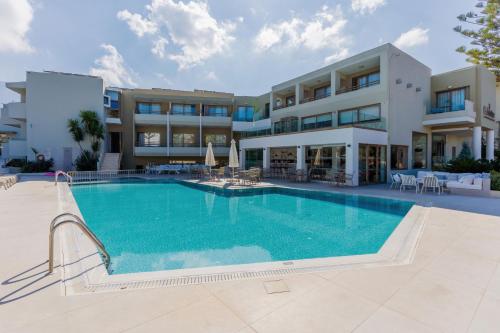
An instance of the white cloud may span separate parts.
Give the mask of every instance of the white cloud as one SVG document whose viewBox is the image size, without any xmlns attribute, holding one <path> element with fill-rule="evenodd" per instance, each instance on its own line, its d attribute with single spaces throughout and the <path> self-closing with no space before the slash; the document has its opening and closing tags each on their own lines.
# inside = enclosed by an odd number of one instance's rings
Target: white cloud
<svg viewBox="0 0 500 333">
<path fill-rule="evenodd" d="M 370 14 L 374 13 L 376 9 L 386 4 L 386 0 L 352 0 L 351 2 L 351 6 L 352 10 L 359 13 L 363 15 L 366 14 Z"/>
<path fill-rule="evenodd" d="M 257 51 L 264 51 L 271 49 L 280 51 L 289 48 L 297 48 L 302 47 L 310 50 L 331 49 L 340 54 L 340 55 L 348 53 L 346 46 L 348 40 L 344 31 L 347 21 L 344 17 L 340 5 L 333 8 L 324 5 L 311 19 L 305 20 L 299 17 L 293 17 L 292 19 L 264 26 L 260 30 L 254 40 Z M 327 58 L 333 59 L 331 56 Z"/>
<path fill-rule="evenodd" d="M 155 23 L 143 18 L 140 14 L 133 14 L 127 10 L 123 10 L 117 13 L 117 18 L 126 22 L 131 30 L 138 36 L 141 37 L 146 34 L 153 34 L 157 32 L 157 27 Z"/>
<path fill-rule="evenodd" d="M 27 39 L 26 35 L 30 29 L 30 25 L 33 18 L 33 8 L 28 0 L 2 0 L 0 3 L 0 52 L 29 53 L 33 52 L 34 50 Z"/>
<path fill-rule="evenodd" d="M 324 62 L 326 63 L 324 64 L 330 64 L 343 59 L 347 58 L 348 54 L 349 56 L 349 51 L 347 48 L 343 48 L 336 52 L 325 58 Z"/>
<path fill-rule="evenodd" d="M 423 29 L 419 27 L 414 27 L 408 31 L 401 34 L 394 43 L 395 46 L 402 49 L 407 48 L 411 48 L 420 45 L 427 44 L 429 40 L 429 36 L 428 35 L 429 29 Z"/>
<path fill-rule="evenodd" d="M 152 0 L 151 4 L 146 6 L 147 13 L 145 17 L 138 14 L 133 14 L 125 10 L 118 13 L 120 19 L 126 20 L 130 28 L 137 36 L 141 37 L 147 33 L 153 35 L 154 45 L 151 51 L 160 58 L 167 57 L 164 47 L 168 41 L 181 50 L 177 53 L 168 55 L 168 58 L 178 63 L 179 69 L 186 69 L 202 63 L 206 60 L 218 54 L 223 54 L 229 50 L 229 45 L 236 39 L 232 34 L 236 27 L 235 23 L 231 21 L 219 21 L 211 16 L 208 3 L 202 0 L 192 0 L 188 2 L 169 0 Z M 237 18 L 236 22 L 242 22 L 242 18 Z M 135 23 L 131 26 L 132 18 Z"/>
<path fill-rule="evenodd" d="M 101 46 L 106 52 L 106 54 L 95 60 L 96 67 L 92 67 L 90 70 L 91 75 L 99 76 L 103 78 L 105 85 L 110 86 L 136 86 L 136 83 L 132 80 L 131 70 L 126 67 L 124 60 L 122 56 L 112 44 L 102 44 Z"/>
<path fill-rule="evenodd" d="M 209 71 L 211 72 L 208 72 L 206 76 L 208 80 L 218 81 L 219 79 L 215 72 L 213 71 Z"/>
<path fill-rule="evenodd" d="M 166 55 L 165 48 L 168 43 L 168 40 L 162 37 L 158 37 L 158 39 L 157 40 L 153 42 L 153 47 L 151 48 L 151 52 L 155 55 L 162 59 L 165 58 Z"/>
</svg>

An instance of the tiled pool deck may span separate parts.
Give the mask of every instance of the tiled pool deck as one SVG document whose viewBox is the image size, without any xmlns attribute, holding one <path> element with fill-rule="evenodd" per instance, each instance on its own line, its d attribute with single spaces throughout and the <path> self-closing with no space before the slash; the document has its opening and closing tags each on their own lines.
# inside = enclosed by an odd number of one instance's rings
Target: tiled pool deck
<svg viewBox="0 0 500 333">
<path fill-rule="evenodd" d="M 315 332 L 500 332 L 500 199 L 468 197 L 453 195 L 416 195 L 412 192 L 400 193 L 379 186 L 340 190 L 362 194 L 410 199 L 433 202 L 413 263 L 402 266 L 338 270 L 284 276 L 280 282 L 268 282 L 275 279 L 250 279 L 189 286 L 64 296 L 59 272 L 46 277 L 47 259 L 48 224 L 58 211 L 57 189 L 52 182 L 40 181 L 19 182 L 7 191 L 0 191 L 0 332 L 7 332 Z M 322 184 L 284 184 L 297 187 L 324 190 L 338 190 Z"/>
</svg>

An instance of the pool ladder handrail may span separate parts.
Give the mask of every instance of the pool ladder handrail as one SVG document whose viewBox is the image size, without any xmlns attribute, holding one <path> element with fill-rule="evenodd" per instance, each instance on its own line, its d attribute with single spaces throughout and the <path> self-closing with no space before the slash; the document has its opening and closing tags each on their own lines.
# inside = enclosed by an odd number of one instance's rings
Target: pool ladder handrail
<svg viewBox="0 0 500 333">
<path fill-rule="evenodd" d="M 61 170 L 57 170 L 54 176 L 54 185 L 57 185 L 59 175 L 61 175 L 65 176 L 66 180 L 69 183 L 70 187 L 73 183 L 73 177 L 66 172 Z"/>
<path fill-rule="evenodd" d="M 79 227 L 80 230 L 97 246 L 99 250 L 102 254 L 104 258 L 104 263 L 106 268 L 108 268 L 110 261 L 110 255 L 106 250 L 103 244 L 91 230 L 87 226 L 82 219 L 74 214 L 70 213 L 62 213 L 54 218 L 50 223 L 49 236 L 49 274 L 53 272 L 54 265 L 53 260 L 54 262 L 54 237 L 56 229 L 60 226 L 64 224 L 68 224 L 72 223 Z M 60 221 L 61 217 L 67 217 L 67 219 Z"/>
</svg>

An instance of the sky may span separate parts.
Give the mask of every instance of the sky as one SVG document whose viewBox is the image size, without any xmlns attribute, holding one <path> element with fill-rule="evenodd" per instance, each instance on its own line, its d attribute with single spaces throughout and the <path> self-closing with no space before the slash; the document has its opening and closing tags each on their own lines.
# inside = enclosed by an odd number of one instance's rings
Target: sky
<svg viewBox="0 0 500 333">
<path fill-rule="evenodd" d="M 5 88 L 3 82 L 25 80 L 25 71 L 40 71 L 47 70 L 103 76 L 106 85 L 123 87 L 168 88 L 187 90 L 200 89 L 232 92 L 238 95 L 260 95 L 270 90 L 271 86 L 385 43 L 393 43 L 438 73 L 467 66 L 464 56 L 455 52 L 456 47 L 470 42 L 452 30 L 458 23 L 456 16 L 474 9 L 475 0 L 306 0 L 143 0 L 92 0 L 78 1 L 56 0 L 0 0 L 0 104 L 17 100 L 17 95 Z"/>
</svg>

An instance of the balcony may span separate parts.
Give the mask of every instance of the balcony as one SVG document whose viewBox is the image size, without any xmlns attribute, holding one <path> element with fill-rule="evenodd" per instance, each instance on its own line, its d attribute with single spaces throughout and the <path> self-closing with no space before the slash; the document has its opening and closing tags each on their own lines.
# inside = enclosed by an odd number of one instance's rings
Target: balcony
<svg viewBox="0 0 500 333">
<path fill-rule="evenodd" d="M 136 145 L 134 148 L 134 155 L 137 156 L 167 156 L 168 151 L 166 146 L 142 146 Z"/>
<path fill-rule="evenodd" d="M 380 65 L 380 57 L 376 57 L 370 58 L 351 65 L 347 66 L 336 71 L 335 94 L 338 95 L 352 92 L 372 87 L 379 85 L 381 80 Z"/>
<path fill-rule="evenodd" d="M 451 105 L 442 107 L 434 107 L 429 109 L 423 118 L 423 125 L 426 126 L 449 125 L 472 124 L 476 123 L 476 114 L 474 110 L 474 103 L 466 99 L 464 104 Z"/>
<path fill-rule="evenodd" d="M 329 72 L 327 73 L 302 82 L 299 85 L 299 104 L 302 104 L 312 102 L 326 98 L 331 96 L 331 73 Z"/>
<path fill-rule="evenodd" d="M 310 97 L 305 98 L 300 101 L 300 104 L 304 104 L 309 102 L 313 102 L 314 101 L 323 99 L 331 96 L 331 93 L 325 93 L 327 94 L 322 94 Z"/>
<path fill-rule="evenodd" d="M 232 124 L 232 130 L 235 132 L 257 131 L 262 130 L 266 130 L 271 128 L 271 120 L 272 119 L 268 118 L 267 119 L 263 119 L 252 122 L 240 121 L 233 121 Z"/>
<path fill-rule="evenodd" d="M 231 127 L 232 123 L 232 118 L 228 116 L 205 116 L 201 117 L 201 122 L 204 127 Z"/>
<path fill-rule="evenodd" d="M 167 116 L 166 114 L 154 113 L 156 114 L 151 113 L 149 114 L 138 113 L 134 114 L 135 123 L 139 125 L 165 125 L 167 122 Z"/>
<path fill-rule="evenodd" d="M 374 81 L 367 82 L 363 84 L 357 85 L 352 85 L 351 87 L 347 87 L 336 90 L 336 95 L 350 92 L 366 88 L 380 84 L 380 80 L 372 80 Z"/>
<path fill-rule="evenodd" d="M 20 120 L 26 120 L 26 105 L 25 103 L 17 102 L 12 102 L 14 103 L 9 103 L 5 104 L 5 105 L 7 112 L 7 116 L 10 118 Z"/>
<path fill-rule="evenodd" d="M 105 112 L 106 116 L 105 123 L 111 125 L 120 125 L 122 124 L 120 116 L 120 111 L 118 110 L 113 110 L 107 109 Z"/>
<path fill-rule="evenodd" d="M 294 133 L 299 131 L 299 123 L 298 118 L 294 117 L 289 117 L 291 118 L 283 118 L 283 119 L 279 121 L 274 123 L 274 134 Z"/>
</svg>

